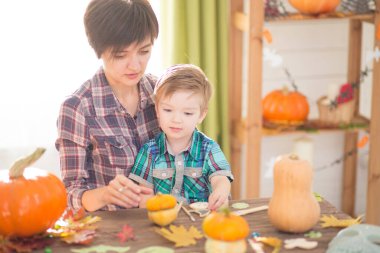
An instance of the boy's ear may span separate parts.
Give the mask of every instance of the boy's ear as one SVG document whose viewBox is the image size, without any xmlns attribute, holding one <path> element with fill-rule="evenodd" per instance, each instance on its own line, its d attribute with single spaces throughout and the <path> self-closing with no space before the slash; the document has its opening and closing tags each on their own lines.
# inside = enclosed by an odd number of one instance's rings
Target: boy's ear
<svg viewBox="0 0 380 253">
<path fill-rule="evenodd" d="M 208 111 L 208 108 L 207 108 L 202 111 L 198 121 L 198 124 L 202 123 L 202 122 L 206 116 Z"/>
</svg>

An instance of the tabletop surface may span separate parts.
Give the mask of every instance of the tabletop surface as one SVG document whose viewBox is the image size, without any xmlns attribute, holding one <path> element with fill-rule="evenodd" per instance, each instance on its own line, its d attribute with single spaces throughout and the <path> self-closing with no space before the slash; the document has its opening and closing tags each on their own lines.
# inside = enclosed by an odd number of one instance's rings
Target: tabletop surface
<svg viewBox="0 0 380 253">
<path fill-rule="evenodd" d="M 50 247 L 54 253 L 63 252 L 70 252 L 70 249 L 88 247 L 100 244 L 122 247 L 130 246 L 129 252 L 136 252 L 141 249 L 151 246 L 160 246 L 173 248 L 177 252 L 204 252 L 205 238 L 198 240 L 196 245 L 182 248 L 174 248 L 174 244 L 155 232 L 154 230 L 157 226 L 147 219 L 147 213 L 145 209 L 128 209 L 130 210 L 108 211 L 100 211 L 92 213 L 91 215 L 103 218 L 98 224 L 97 235 L 94 241 L 89 246 L 79 246 L 66 244 L 62 242 L 56 242 Z M 304 237 L 303 234 L 294 234 L 279 232 L 271 225 L 267 215 L 267 211 L 262 211 L 242 216 L 248 221 L 250 228 L 250 233 L 257 232 L 262 236 L 269 237 L 275 236 L 281 239 L 288 239 Z M 321 232 L 323 237 L 315 239 L 307 239 L 318 241 L 318 247 L 311 250 L 294 249 L 290 250 L 286 250 L 282 247 L 281 252 L 301 252 L 306 253 L 325 252 L 331 239 L 339 232 L 340 228 L 322 228 L 319 223 L 311 230 Z M 196 222 L 191 221 L 182 209 L 173 225 L 183 225 L 187 228 L 194 225 L 202 232 L 202 220 L 204 220 L 195 214 Z M 321 208 L 321 214 L 331 214 L 341 219 L 350 217 L 337 209 L 327 201 L 323 200 L 320 204 Z M 126 223 L 133 228 L 136 239 L 121 244 L 117 235 Z M 252 199 L 250 200 L 231 201 L 231 203 L 238 202 L 244 202 L 249 204 L 250 208 L 268 205 L 269 199 Z M 254 252 L 248 245 L 248 252 Z"/>
</svg>

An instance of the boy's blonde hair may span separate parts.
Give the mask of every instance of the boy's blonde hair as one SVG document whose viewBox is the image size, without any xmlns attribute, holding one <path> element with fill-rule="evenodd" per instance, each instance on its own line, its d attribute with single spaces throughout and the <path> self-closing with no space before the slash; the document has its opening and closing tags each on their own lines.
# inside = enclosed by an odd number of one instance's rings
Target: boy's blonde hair
<svg viewBox="0 0 380 253">
<path fill-rule="evenodd" d="M 177 91 L 189 91 L 202 96 L 201 111 L 205 111 L 208 107 L 208 103 L 211 97 L 212 93 L 212 87 L 206 76 L 202 70 L 198 67 L 194 65 L 190 64 L 178 64 L 172 66 L 167 69 L 165 73 L 161 76 L 157 82 L 154 92 L 155 100 L 156 104 L 164 97 L 169 97 Z"/>
</svg>

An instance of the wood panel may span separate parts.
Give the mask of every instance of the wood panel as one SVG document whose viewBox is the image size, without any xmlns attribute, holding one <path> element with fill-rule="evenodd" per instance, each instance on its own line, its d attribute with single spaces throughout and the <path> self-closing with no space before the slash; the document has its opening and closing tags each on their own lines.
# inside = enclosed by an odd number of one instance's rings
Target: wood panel
<svg viewBox="0 0 380 253">
<path fill-rule="evenodd" d="M 242 12 L 243 10 L 243 0 L 230 0 L 229 43 L 229 112 L 231 144 L 230 143 L 231 153 L 230 163 L 234 177 L 234 181 L 232 185 L 232 199 L 239 199 L 241 196 L 241 173 L 242 165 L 241 161 L 242 151 L 242 141 L 240 135 L 241 130 L 242 104 L 242 35 L 242 31 L 237 28 L 234 21 L 235 13 Z"/>
<path fill-rule="evenodd" d="M 248 73 L 247 104 L 247 127 L 246 142 L 246 155 L 244 159 L 245 163 L 246 173 L 245 183 L 246 189 L 246 198 L 254 198 L 259 196 L 260 186 L 260 180 L 261 156 L 260 152 L 261 148 L 262 112 L 261 100 L 262 89 L 261 91 L 262 83 L 262 39 L 264 19 L 264 5 L 263 1 L 250 1 L 249 12 L 248 16 L 249 30 L 248 57 L 248 64 L 247 69 Z"/>
<path fill-rule="evenodd" d="M 350 83 L 356 83 L 360 81 L 361 61 L 361 52 L 362 30 L 362 23 L 358 20 L 350 20 L 349 31 L 349 41 L 348 60 L 347 81 Z M 342 210 L 352 216 L 354 215 L 355 205 L 356 179 L 357 154 L 355 152 L 344 160 L 343 175 L 342 202 Z M 344 152 L 345 154 L 351 151 L 356 151 L 356 144 L 358 140 L 358 133 L 352 132 L 347 132 L 345 135 L 345 141 Z M 358 115 L 359 107 L 358 107 L 360 95 L 360 87 L 358 87 L 354 97 L 356 101 L 355 115 Z"/>
<path fill-rule="evenodd" d="M 380 107 L 379 103 L 380 93 L 380 59 L 373 61 L 372 107 L 371 112 L 370 141 L 370 151 L 368 175 L 367 201 L 366 218 L 366 222 L 371 224 L 380 225 L 380 177 Z M 375 34 L 377 29 L 379 29 L 380 23 L 380 0 L 376 0 L 377 10 L 375 20 Z M 376 33 L 375 36 L 375 46 L 379 51 L 380 47 L 380 38 L 376 38 Z"/>
</svg>

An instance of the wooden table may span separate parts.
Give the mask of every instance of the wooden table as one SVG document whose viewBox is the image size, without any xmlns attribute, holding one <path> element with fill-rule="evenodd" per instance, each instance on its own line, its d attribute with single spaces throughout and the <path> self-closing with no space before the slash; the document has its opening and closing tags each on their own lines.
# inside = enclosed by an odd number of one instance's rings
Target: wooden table
<svg viewBox="0 0 380 253">
<path fill-rule="evenodd" d="M 154 226 L 147 218 L 147 214 L 145 209 L 130 209 L 110 212 L 104 211 L 94 212 L 92 215 L 100 216 L 103 220 L 98 223 L 97 237 L 89 247 L 100 244 L 119 246 L 128 246 L 132 248 L 127 252 L 136 252 L 140 249 L 151 246 L 162 246 L 174 248 L 173 243 L 167 240 L 153 231 Z M 262 236 L 274 236 L 283 239 L 287 239 L 303 237 L 303 234 L 290 234 L 277 231 L 270 223 L 266 211 L 259 211 L 261 212 L 246 215 L 244 216 L 250 225 L 250 232 L 258 232 Z M 306 253 L 325 252 L 331 239 L 341 230 L 337 228 L 327 228 L 323 229 L 318 223 L 312 230 L 322 232 L 322 237 L 317 239 L 311 239 L 318 241 L 318 248 L 306 251 L 300 249 L 286 250 L 282 248 L 281 252 L 299 252 Z M 196 221 L 192 222 L 186 214 L 181 210 L 177 219 L 173 224 L 176 225 L 183 225 L 187 228 L 192 225 L 196 227 L 201 231 L 202 218 L 195 215 Z M 116 235 L 121 231 L 123 225 L 127 224 L 132 226 L 135 232 L 136 240 L 124 243 L 120 243 Z M 326 201 L 320 202 L 321 214 L 332 214 L 339 218 L 351 218 L 340 211 Z M 205 239 L 200 239 L 195 246 L 180 248 L 175 248 L 175 252 L 204 252 L 204 247 Z M 55 242 L 51 247 L 53 253 L 70 252 L 70 248 L 80 248 L 84 246 L 73 246 L 59 242 Z M 239 201 L 249 203 L 251 207 L 256 207 L 268 204 L 269 199 L 253 199 L 251 200 Z M 253 251 L 248 245 L 248 253 Z M 232 201 L 233 203 L 238 201 Z"/>
</svg>

